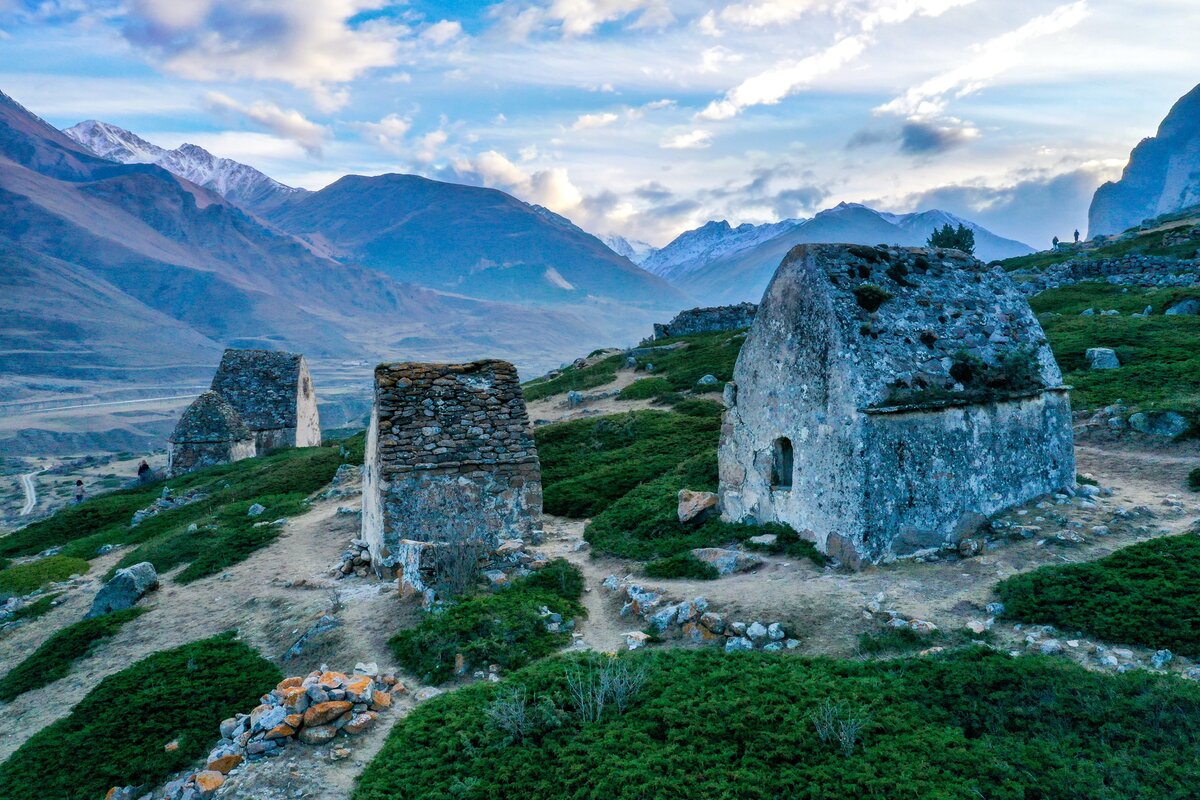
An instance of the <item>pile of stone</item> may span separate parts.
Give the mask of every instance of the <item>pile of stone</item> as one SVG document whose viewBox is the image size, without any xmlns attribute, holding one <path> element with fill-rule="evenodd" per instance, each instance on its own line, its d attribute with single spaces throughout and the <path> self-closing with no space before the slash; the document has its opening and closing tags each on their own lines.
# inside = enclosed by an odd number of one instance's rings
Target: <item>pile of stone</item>
<svg viewBox="0 0 1200 800">
<path fill-rule="evenodd" d="M 330 570 L 330 574 L 336 579 L 340 580 L 349 576 L 365 577 L 369 574 L 371 563 L 371 556 L 367 542 L 360 538 L 355 538 L 350 541 L 348 548 L 342 554 L 338 563 L 334 564 Z"/>
<path fill-rule="evenodd" d="M 864 619 L 873 620 L 893 628 L 910 630 L 918 634 L 927 635 L 938 631 L 938 626 L 930 621 L 914 617 L 898 610 L 885 607 L 886 599 L 884 593 L 879 593 L 864 607 L 863 614 Z M 990 629 L 995 615 L 1001 612 L 1003 607 L 998 604 L 990 604 L 987 608 L 990 616 L 986 622 L 981 623 L 977 632 Z"/>
<path fill-rule="evenodd" d="M 789 637 L 783 624 L 779 622 L 766 623 L 759 621 L 727 621 L 724 616 L 712 609 L 705 597 L 673 602 L 666 598 L 661 589 L 644 587 L 628 578 L 622 579 L 610 574 L 601 584 L 602 588 L 624 601 L 620 612 L 621 616 L 641 619 L 653 633 L 632 630 L 624 635 L 629 650 L 638 649 L 657 638 L 678 638 L 698 644 L 712 644 L 723 647 L 728 652 L 759 649 L 768 652 L 794 649 L 800 645 L 799 640 Z"/>
<path fill-rule="evenodd" d="M 179 496 L 173 496 L 170 487 L 163 487 L 161 496 L 149 506 L 135 512 L 131 520 L 131 526 L 136 526 L 146 519 L 156 516 L 161 513 L 185 506 L 203 499 L 208 496 L 203 492 L 197 489 L 191 489 Z"/>
<path fill-rule="evenodd" d="M 503 542 L 490 554 L 482 565 L 481 573 L 490 586 L 494 588 L 506 585 L 515 579 L 526 576 L 546 565 L 548 559 L 544 554 L 527 552 L 523 541 L 519 539 L 511 539 Z"/>
<path fill-rule="evenodd" d="M 360 467 L 352 464 L 342 464 L 337 469 L 329 487 L 322 495 L 323 499 L 347 498 L 360 495 L 362 480 Z"/>
<path fill-rule="evenodd" d="M 330 743 L 339 735 L 356 736 L 370 729 L 380 713 L 391 709 L 394 695 L 406 691 L 393 675 L 381 675 L 375 663 L 358 663 L 351 675 L 325 669 L 284 679 L 248 714 L 241 713 L 220 723 L 221 740 L 207 757 L 204 769 L 182 775 L 154 792 L 145 792 L 145 787 L 115 787 L 109 790 L 105 800 L 204 800 L 213 796 L 225 782 L 228 775 L 245 763 L 279 755 L 290 742 L 297 740 L 305 744 L 320 745 Z M 165 746 L 170 749 L 179 747 L 176 741 Z"/>
<path fill-rule="evenodd" d="M 654 339 L 659 339 L 694 334 L 747 328 L 753 323 L 758 307 L 752 303 L 746 302 L 736 305 L 701 308 L 695 308 L 681 312 L 668 323 L 654 323 Z"/>
<path fill-rule="evenodd" d="M 1200 285 L 1200 261 L 1193 259 L 1177 259 L 1170 257 L 1131 254 L 1117 258 L 1083 258 L 1052 265 L 1041 271 L 1014 273 L 1021 291 L 1030 297 L 1048 289 L 1089 281 L 1102 280 L 1114 285 L 1164 288 Z"/>
</svg>

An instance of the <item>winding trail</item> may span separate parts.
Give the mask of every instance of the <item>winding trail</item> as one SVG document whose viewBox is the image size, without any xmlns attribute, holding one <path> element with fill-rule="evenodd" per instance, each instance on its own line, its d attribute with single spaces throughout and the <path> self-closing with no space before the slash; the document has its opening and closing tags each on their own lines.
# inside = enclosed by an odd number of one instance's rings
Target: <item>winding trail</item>
<svg viewBox="0 0 1200 800">
<path fill-rule="evenodd" d="M 26 496 L 26 501 L 20 512 L 19 516 L 26 516 L 33 512 L 37 504 L 37 493 L 34 478 L 39 473 L 45 469 L 21 475 L 20 480 Z"/>
</svg>

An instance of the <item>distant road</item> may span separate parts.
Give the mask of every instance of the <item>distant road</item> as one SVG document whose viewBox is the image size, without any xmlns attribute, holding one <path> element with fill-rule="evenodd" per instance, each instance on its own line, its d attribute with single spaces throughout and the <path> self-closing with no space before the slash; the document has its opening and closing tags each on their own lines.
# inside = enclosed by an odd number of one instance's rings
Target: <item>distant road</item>
<svg viewBox="0 0 1200 800">
<path fill-rule="evenodd" d="M 96 402 L 82 404 L 50 405 L 42 406 L 42 402 L 19 404 L 13 404 L 7 407 L 0 408 L 0 416 L 17 416 L 17 415 L 108 406 L 131 405 L 173 400 L 191 399 L 196 397 L 200 392 L 159 397 Z"/>
<path fill-rule="evenodd" d="M 25 492 L 26 498 L 25 504 L 20 512 L 20 516 L 25 516 L 30 514 L 36 508 L 37 502 L 37 493 L 34 481 L 34 476 L 45 470 L 39 470 L 32 473 L 24 474 L 20 476 L 21 482 Z"/>
</svg>

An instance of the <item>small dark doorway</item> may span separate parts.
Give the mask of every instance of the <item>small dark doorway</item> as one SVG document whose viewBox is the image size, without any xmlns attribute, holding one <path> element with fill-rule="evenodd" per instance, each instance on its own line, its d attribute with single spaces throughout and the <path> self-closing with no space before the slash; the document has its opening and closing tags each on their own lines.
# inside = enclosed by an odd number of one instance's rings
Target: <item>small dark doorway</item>
<svg viewBox="0 0 1200 800">
<path fill-rule="evenodd" d="M 791 489 L 793 480 L 793 447 L 789 438 L 781 437 L 774 442 L 773 449 L 771 484 L 773 489 Z"/>
</svg>

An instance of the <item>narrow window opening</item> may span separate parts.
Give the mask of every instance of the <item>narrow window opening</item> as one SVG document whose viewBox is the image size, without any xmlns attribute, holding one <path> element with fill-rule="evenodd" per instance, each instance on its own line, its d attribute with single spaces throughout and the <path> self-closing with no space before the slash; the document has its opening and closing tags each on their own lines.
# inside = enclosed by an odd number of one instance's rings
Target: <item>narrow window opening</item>
<svg viewBox="0 0 1200 800">
<path fill-rule="evenodd" d="M 773 449 L 772 474 L 771 478 L 772 488 L 779 489 L 791 489 L 793 480 L 793 447 L 789 438 L 781 437 L 774 442 Z"/>
</svg>

